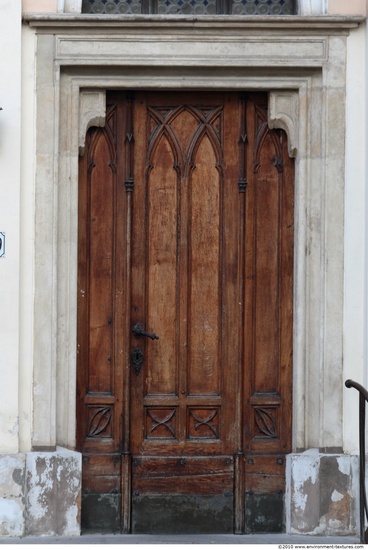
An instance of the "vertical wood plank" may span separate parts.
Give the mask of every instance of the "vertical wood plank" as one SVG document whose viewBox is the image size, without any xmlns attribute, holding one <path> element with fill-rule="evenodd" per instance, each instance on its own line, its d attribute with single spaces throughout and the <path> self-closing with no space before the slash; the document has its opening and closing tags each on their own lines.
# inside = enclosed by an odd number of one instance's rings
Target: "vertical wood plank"
<svg viewBox="0 0 368 550">
<path fill-rule="evenodd" d="M 210 141 L 205 134 L 198 148 L 190 182 L 190 226 L 189 230 L 190 240 L 189 248 L 190 252 L 190 308 L 189 312 L 190 324 L 189 356 L 188 361 L 188 395 L 220 394 L 219 354 L 221 327 L 221 291 L 220 268 L 221 205 L 220 200 L 220 188 L 221 182 L 216 165 L 216 156 Z"/>
<path fill-rule="evenodd" d="M 127 534 L 131 532 L 131 490 L 132 468 L 132 458 L 130 452 L 124 452 L 121 457 L 121 496 L 122 502 L 121 506 L 122 510 L 121 517 L 121 532 Z"/>
<path fill-rule="evenodd" d="M 89 293 L 87 297 L 89 304 L 89 355 L 88 362 L 89 366 L 88 389 L 93 392 L 112 392 L 111 365 L 113 358 L 113 337 L 111 320 L 113 313 L 113 301 L 112 296 L 114 269 L 114 229 L 115 217 L 114 213 L 115 175 L 110 165 L 111 159 L 110 151 L 106 133 L 99 131 L 95 136 L 93 163 L 89 171 L 89 232 L 88 236 L 89 260 Z"/>
<path fill-rule="evenodd" d="M 241 452 L 236 452 L 234 459 L 234 501 L 235 505 L 234 516 L 234 530 L 235 534 L 243 534 L 245 529 L 245 473 L 244 454 Z"/>
<path fill-rule="evenodd" d="M 177 248 L 178 190 L 177 173 L 174 167 L 174 156 L 169 142 L 163 135 L 158 137 L 159 141 L 151 157 L 146 160 L 150 165 L 147 186 L 148 237 L 146 263 L 146 285 L 147 291 L 146 330 L 159 334 L 159 340 L 152 342 L 147 341 L 147 357 L 146 361 L 147 375 L 147 394 L 177 394 L 177 367 L 178 363 L 177 336 L 177 276 L 178 252 Z"/>
<path fill-rule="evenodd" d="M 262 94 L 251 94 L 247 104 L 247 134 L 253 140 L 249 147 L 247 159 L 248 182 L 246 194 L 245 294 L 245 379 L 244 394 L 246 398 L 245 417 L 244 450 L 255 452 L 284 452 L 291 447 L 292 338 L 293 266 L 293 198 L 294 194 L 293 179 L 293 162 L 285 148 L 286 136 L 282 131 L 270 130 L 267 125 L 267 101 Z"/>
</svg>

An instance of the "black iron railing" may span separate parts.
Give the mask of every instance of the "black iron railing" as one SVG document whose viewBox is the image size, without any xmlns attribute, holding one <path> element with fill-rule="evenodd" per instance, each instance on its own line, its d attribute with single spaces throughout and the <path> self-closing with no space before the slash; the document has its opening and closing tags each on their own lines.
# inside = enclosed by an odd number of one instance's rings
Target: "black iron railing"
<svg viewBox="0 0 368 550">
<path fill-rule="evenodd" d="M 365 529 L 365 520 L 368 519 L 368 513 L 366 492 L 365 479 L 365 436 L 366 414 L 366 403 L 368 400 L 368 391 L 363 386 L 356 382 L 350 379 L 345 381 L 345 386 L 348 388 L 355 388 L 359 393 L 359 458 L 360 470 L 359 474 L 360 484 L 360 542 L 364 544 L 368 543 L 368 529 Z"/>
</svg>

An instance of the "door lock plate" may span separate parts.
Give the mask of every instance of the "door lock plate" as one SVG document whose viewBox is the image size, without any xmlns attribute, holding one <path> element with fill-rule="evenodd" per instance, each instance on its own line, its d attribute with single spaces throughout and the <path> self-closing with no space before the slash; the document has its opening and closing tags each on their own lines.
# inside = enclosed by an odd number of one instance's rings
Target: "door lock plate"
<svg viewBox="0 0 368 550">
<path fill-rule="evenodd" d="M 132 366 L 137 376 L 139 375 L 144 359 L 144 356 L 142 352 L 139 348 L 135 348 L 132 352 L 131 354 L 131 358 Z"/>
</svg>

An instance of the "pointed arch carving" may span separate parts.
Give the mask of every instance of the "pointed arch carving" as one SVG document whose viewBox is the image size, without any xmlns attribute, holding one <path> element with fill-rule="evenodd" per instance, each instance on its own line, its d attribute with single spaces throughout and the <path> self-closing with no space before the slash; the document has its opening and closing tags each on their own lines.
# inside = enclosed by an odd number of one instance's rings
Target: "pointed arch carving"
<svg viewBox="0 0 368 550">
<path fill-rule="evenodd" d="M 275 154 L 273 163 L 280 174 L 283 170 L 283 163 L 282 159 L 283 155 L 281 142 L 275 132 L 270 132 L 270 128 L 267 119 L 267 113 L 266 109 L 263 109 L 258 106 L 255 106 L 257 122 L 255 140 L 254 163 L 254 172 L 258 172 L 261 165 L 260 161 L 263 145 L 266 139 L 270 138 L 273 144 Z"/>
<path fill-rule="evenodd" d="M 110 158 L 109 166 L 110 165 L 111 170 L 116 171 L 116 147 L 115 138 L 116 134 L 115 121 L 115 110 L 113 106 L 107 114 L 105 125 L 98 131 L 92 133 L 90 138 L 86 138 L 85 149 L 87 144 L 87 162 L 89 167 L 89 171 L 92 170 L 95 165 L 94 160 L 96 149 L 101 139 L 104 139 L 109 150 Z M 91 128 L 96 125 L 89 127 Z"/>
<path fill-rule="evenodd" d="M 95 151 L 101 139 L 104 139 L 109 150 L 110 156 L 110 160 L 109 165 L 114 173 L 116 170 L 116 111 L 115 106 L 112 106 L 107 113 L 104 125 L 101 130 L 93 133 L 89 142 L 87 141 L 88 145 L 87 152 L 87 161 L 90 171 L 95 166 L 94 161 Z M 97 126 L 93 124 L 90 128 Z"/>
<path fill-rule="evenodd" d="M 146 167 L 147 177 L 154 166 L 153 159 L 156 151 L 162 139 L 166 139 L 170 146 L 174 161 L 173 168 L 180 174 L 183 169 L 184 163 L 184 157 L 174 131 L 173 130 L 170 125 L 171 121 L 179 114 L 179 109 L 174 109 L 166 113 L 167 112 L 162 113 L 157 109 L 149 107 L 149 111 L 150 115 L 157 125 L 153 130 L 149 138 L 149 143 L 147 151 Z"/>
<path fill-rule="evenodd" d="M 269 128 L 274 129 L 283 129 L 286 133 L 288 137 L 288 144 L 289 156 L 293 158 L 297 156 L 299 145 L 298 126 L 299 128 L 299 94 L 297 90 L 293 90 L 287 91 L 282 90 L 278 91 L 270 91 L 269 96 L 268 123 Z"/>
<path fill-rule="evenodd" d="M 220 135 L 217 134 L 213 124 L 220 116 L 221 118 L 222 107 L 216 107 L 207 114 L 205 114 L 201 109 L 192 108 L 188 109 L 191 113 L 195 115 L 199 123 L 199 125 L 195 133 L 188 149 L 188 168 L 191 172 L 195 167 L 195 161 L 196 155 L 204 137 L 207 136 L 216 156 L 216 167 L 221 176 L 222 164 L 221 130 L 220 126 Z"/>
<path fill-rule="evenodd" d="M 89 128 L 94 127 L 104 127 L 106 118 L 106 92 L 103 90 L 80 90 L 79 99 L 79 114 L 80 112 L 79 121 L 79 153 L 82 157 L 85 148 L 86 134 Z"/>
<path fill-rule="evenodd" d="M 153 168 L 153 164 L 152 160 L 156 150 L 162 138 L 165 137 L 170 145 L 173 154 L 174 162 L 174 169 L 183 177 L 187 177 L 195 167 L 195 157 L 202 141 L 206 134 L 214 150 L 216 158 L 216 166 L 220 173 L 222 164 L 221 131 L 221 120 L 219 131 L 213 126 L 217 119 L 221 118 L 221 107 L 215 107 L 205 114 L 202 109 L 191 106 L 182 105 L 168 110 L 162 111 L 153 107 L 149 107 L 150 115 L 157 125 L 152 131 L 149 138 L 149 144 L 147 152 L 147 174 Z M 185 110 L 192 115 L 198 124 L 197 128 L 192 135 L 186 150 L 183 150 L 178 141 L 172 124 L 177 117 Z"/>
</svg>

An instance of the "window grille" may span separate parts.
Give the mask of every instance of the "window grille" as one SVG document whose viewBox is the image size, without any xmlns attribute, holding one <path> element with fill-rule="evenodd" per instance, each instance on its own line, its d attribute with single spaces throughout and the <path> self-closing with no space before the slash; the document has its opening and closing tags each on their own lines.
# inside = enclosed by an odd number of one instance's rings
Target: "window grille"
<svg viewBox="0 0 368 550">
<path fill-rule="evenodd" d="M 83 0 L 82 7 L 82 13 L 91 14 L 182 14 L 207 15 L 221 14 L 242 15 L 291 15 L 296 13 L 296 0 Z"/>
</svg>

